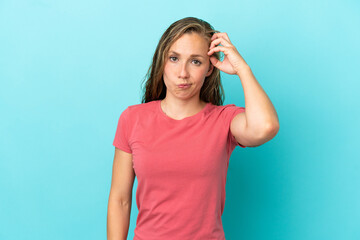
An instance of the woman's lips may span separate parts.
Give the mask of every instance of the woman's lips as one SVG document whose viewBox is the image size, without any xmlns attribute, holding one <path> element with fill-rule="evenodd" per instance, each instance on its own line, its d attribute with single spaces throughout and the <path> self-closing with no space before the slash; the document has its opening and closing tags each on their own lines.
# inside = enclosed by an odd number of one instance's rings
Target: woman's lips
<svg viewBox="0 0 360 240">
<path fill-rule="evenodd" d="M 181 88 L 185 89 L 190 87 L 192 85 L 190 84 L 179 84 L 178 87 Z"/>
</svg>

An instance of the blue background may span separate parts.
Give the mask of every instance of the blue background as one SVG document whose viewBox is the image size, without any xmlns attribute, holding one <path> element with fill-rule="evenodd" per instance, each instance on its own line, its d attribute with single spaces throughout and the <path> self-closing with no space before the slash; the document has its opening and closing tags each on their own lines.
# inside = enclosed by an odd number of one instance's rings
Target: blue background
<svg viewBox="0 0 360 240">
<path fill-rule="evenodd" d="M 107 204 L 110 188 L 114 148 L 112 144 L 119 115 L 129 105 L 140 103 L 142 81 L 150 64 L 157 43 L 165 29 L 173 22 L 183 17 L 194 16 L 206 20 L 218 30 L 228 33 L 230 39 L 251 68 L 255 76 L 273 103 L 279 116 L 280 130 L 275 138 L 259 147 L 243 149 L 237 146 L 231 157 L 227 180 L 225 209 L 222 219 L 227 239 L 281 240 L 360 239 L 360 200 L 359 125 L 360 119 L 359 106 L 360 5 L 358 1 L 212 1 L 114 1 L 110 0 L 84 1 L 57 0 L 51 1 L 34 0 L 20 1 L 1 0 L 0 8 L 0 240 L 29 239 L 106 239 Z M 238 76 L 221 73 L 226 95 L 225 104 L 245 105 L 242 86 Z M 135 181 L 129 235 L 132 240 L 138 211 L 135 200 L 137 181 Z"/>
</svg>

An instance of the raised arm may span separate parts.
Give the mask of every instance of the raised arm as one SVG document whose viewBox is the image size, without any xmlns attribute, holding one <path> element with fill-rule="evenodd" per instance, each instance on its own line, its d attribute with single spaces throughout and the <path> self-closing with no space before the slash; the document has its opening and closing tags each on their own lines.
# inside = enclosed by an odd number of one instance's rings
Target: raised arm
<svg viewBox="0 0 360 240">
<path fill-rule="evenodd" d="M 276 111 L 269 98 L 256 79 L 248 65 L 231 42 L 226 32 L 222 32 L 220 33 L 216 33 L 212 36 L 208 54 L 211 55 L 215 52 L 222 51 L 225 55 L 224 60 L 220 61 L 213 56 L 210 56 L 210 60 L 214 66 L 224 72 L 232 75 L 235 74 L 239 77 L 244 90 L 245 102 L 245 111 L 236 115 L 231 122 L 230 131 L 238 142 L 245 146 L 253 147 L 258 146 L 268 141 L 274 137 L 279 130 L 279 121 Z"/>
<path fill-rule="evenodd" d="M 238 75 L 240 79 L 244 90 L 245 102 L 245 111 L 236 115 L 233 119 L 230 126 L 230 130 L 237 141 L 245 146 L 253 147 L 261 145 L 270 140 L 276 135 L 279 130 L 279 123 L 277 114 L 273 105 L 265 92 L 255 78 L 250 68 L 248 67 L 244 67 L 239 71 Z"/>
</svg>

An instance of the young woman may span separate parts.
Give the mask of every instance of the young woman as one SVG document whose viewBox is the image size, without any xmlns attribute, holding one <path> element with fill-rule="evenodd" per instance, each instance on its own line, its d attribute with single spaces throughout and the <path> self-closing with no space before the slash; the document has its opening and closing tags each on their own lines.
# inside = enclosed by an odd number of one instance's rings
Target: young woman
<svg viewBox="0 0 360 240">
<path fill-rule="evenodd" d="M 237 145 L 243 148 L 258 146 L 272 139 L 280 129 L 276 112 L 271 102 L 255 78 L 250 68 L 233 45 L 226 33 L 217 31 L 208 23 L 198 18 L 188 17 L 174 22 L 162 35 L 155 52 L 152 64 L 149 69 L 142 103 L 129 106 L 121 113 L 113 143 L 115 150 L 112 180 L 108 208 L 108 222 L 107 229 L 108 239 L 126 239 L 129 226 L 133 183 L 136 175 L 138 180 L 136 203 L 139 210 L 135 231 L 134 240 L 170 240 L 225 239 L 221 218 L 224 208 L 226 175 L 231 154 Z M 220 79 L 220 72 L 239 75 L 245 94 L 245 108 L 230 104 L 223 106 L 223 90 Z M 225 56 L 222 62 L 218 52 L 223 52 Z"/>
</svg>

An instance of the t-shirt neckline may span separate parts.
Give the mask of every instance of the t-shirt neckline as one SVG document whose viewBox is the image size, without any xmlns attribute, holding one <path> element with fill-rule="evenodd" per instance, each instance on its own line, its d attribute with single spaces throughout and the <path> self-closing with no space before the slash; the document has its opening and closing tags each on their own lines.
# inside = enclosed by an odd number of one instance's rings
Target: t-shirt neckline
<svg viewBox="0 0 360 240">
<path fill-rule="evenodd" d="M 192 119 L 194 119 L 200 117 L 210 105 L 212 103 L 208 102 L 206 104 L 200 111 L 193 115 L 179 120 L 175 119 L 174 119 L 170 117 L 164 113 L 161 107 L 161 100 L 157 100 L 157 107 L 160 114 L 161 115 L 166 119 L 169 121 L 177 123 L 188 121 Z"/>
</svg>

